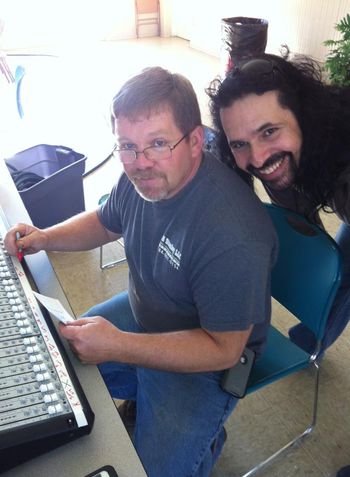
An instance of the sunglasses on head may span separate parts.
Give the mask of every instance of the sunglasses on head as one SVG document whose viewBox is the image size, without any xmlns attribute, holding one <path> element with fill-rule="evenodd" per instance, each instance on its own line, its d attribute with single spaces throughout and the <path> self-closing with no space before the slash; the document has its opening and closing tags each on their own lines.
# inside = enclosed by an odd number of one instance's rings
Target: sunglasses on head
<svg viewBox="0 0 350 477">
<path fill-rule="evenodd" d="M 276 62 L 271 59 L 256 58 L 256 59 L 247 60 L 247 61 L 236 66 L 232 72 L 233 74 L 238 73 L 251 77 L 260 77 L 268 79 L 275 78 L 276 75 L 284 75 L 281 71 Z"/>
</svg>

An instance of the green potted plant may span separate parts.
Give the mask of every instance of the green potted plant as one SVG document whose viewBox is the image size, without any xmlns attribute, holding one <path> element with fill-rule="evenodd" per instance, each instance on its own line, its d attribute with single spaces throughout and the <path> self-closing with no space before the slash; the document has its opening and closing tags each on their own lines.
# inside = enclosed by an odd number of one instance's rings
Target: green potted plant
<svg viewBox="0 0 350 477">
<path fill-rule="evenodd" d="M 340 86 L 350 86 L 350 14 L 348 14 L 335 25 L 336 30 L 340 32 L 341 36 L 338 40 L 326 40 L 324 43 L 325 46 L 331 47 L 331 50 L 327 56 L 324 67 L 329 76 L 329 80 L 332 84 Z"/>
</svg>

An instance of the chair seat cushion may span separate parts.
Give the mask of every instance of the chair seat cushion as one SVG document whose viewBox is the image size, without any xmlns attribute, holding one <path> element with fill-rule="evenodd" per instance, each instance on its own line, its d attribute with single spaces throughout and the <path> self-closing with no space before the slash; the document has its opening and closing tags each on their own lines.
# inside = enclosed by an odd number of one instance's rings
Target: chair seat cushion
<svg viewBox="0 0 350 477">
<path fill-rule="evenodd" d="M 261 357 L 256 361 L 249 379 L 247 393 L 253 392 L 266 385 L 292 373 L 310 366 L 310 354 L 309 354 L 290 341 L 290 339 L 284 335 L 271 325 L 268 334 L 266 347 Z"/>
</svg>

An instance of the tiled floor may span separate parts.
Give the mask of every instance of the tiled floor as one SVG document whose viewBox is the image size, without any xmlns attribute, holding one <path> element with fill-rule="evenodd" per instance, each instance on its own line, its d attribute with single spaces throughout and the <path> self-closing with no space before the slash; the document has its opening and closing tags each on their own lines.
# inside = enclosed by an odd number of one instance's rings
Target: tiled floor
<svg viewBox="0 0 350 477">
<path fill-rule="evenodd" d="M 308 371 L 296 375 L 242 400 L 227 423 L 228 438 L 222 455 L 213 473 L 213 477 L 233 477 L 241 475 L 261 459 L 285 443 L 308 422 L 311 407 L 312 377 Z M 321 367 L 321 378 L 319 414 L 316 430 L 297 448 L 258 475 L 266 477 L 331 477 L 340 466 L 350 463 L 350 375 L 349 371 L 350 349 L 350 327 L 326 354 Z M 204 89 L 212 78 L 220 72 L 220 60 L 190 49 L 187 42 L 179 39 L 147 39 L 142 41 L 118 42 L 99 46 L 96 51 L 100 51 L 98 60 L 100 73 L 97 79 L 104 91 L 114 93 L 125 78 L 144 66 L 158 64 L 183 73 L 191 79 L 199 96 L 204 122 L 209 123 Z M 102 272 L 98 265 L 98 249 L 94 251 L 74 254 L 51 254 L 52 261 L 74 311 L 77 315 L 90 306 L 124 289 L 127 281 L 127 265 L 123 264 L 116 268 Z M 85 179 L 86 208 L 95 207 L 100 196 L 108 191 L 121 170 L 112 160 L 102 168 Z M 333 235 L 337 226 L 337 220 L 328 215 L 326 219 L 328 229 Z M 278 320 L 284 330 L 289 328 L 292 319 L 284 313 Z M 115 255 L 114 245 L 110 245 L 105 248 L 110 257 Z M 118 254 L 123 251 L 119 247 Z"/>
</svg>

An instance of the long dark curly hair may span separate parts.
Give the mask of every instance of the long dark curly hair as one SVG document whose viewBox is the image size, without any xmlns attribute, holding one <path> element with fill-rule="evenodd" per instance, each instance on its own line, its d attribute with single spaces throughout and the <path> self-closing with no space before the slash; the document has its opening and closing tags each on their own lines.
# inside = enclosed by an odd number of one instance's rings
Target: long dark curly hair
<svg viewBox="0 0 350 477">
<path fill-rule="evenodd" d="M 221 160 L 237 170 L 247 183 L 253 184 L 252 176 L 243 171 L 239 171 L 227 142 L 220 119 L 220 109 L 231 106 L 234 101 L 253 93 L 260 95 L 272 90 L 277 91 L 281 106 L 290 109 L 298 121 L 303 137 L 300 163 L 294 185 L 309 201 L 311 208 L 329 210 L 329 205 L 338 187 L 340 178 L 344 170 L 350 166 L 350 87 L 336 87 L 325 83 L 322 78 L 322 69 L 319 63 L 309 57 L 299 56 L 289 61 L 289 51 L 283 57 L 270 54 L 262 54 L 234 66 L 223 80 L 218 78 L 212 81 L 206 92 L 210 98 L 209 106 L 217 136 L 217 147 L 220 152 Z"/>
</svg>

